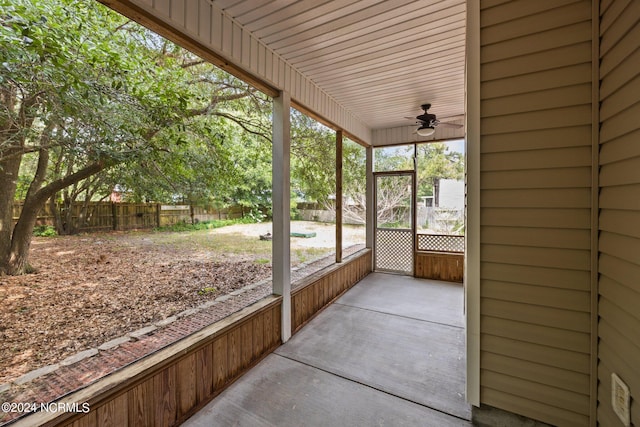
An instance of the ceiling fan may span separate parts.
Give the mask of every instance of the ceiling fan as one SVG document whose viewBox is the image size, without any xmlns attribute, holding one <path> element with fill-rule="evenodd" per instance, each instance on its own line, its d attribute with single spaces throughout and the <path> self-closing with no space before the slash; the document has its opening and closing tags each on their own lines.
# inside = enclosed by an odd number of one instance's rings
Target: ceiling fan
<svg viewBox="0 0 640 427">
<path fill-rule="evenodd" d="M 424 114 L 418 115 L 415 119 L 411 117 L 404 117 L 407 119 L 412 120 L 416 120 L 416 123 L 420 125 L 416 131 L 417 134 L 421 136 L 431 136 L 435 131 L 435 127 L 440 125 L 442 126 L 457 127 L 461 127 L 464 125 L 459 124 L 443 122 L 437 119 L 436 115 L 428 113 L 429 108 L 431 107 L 431 103 L 427 103 L 420 106 L 424 110 Z"/>
</svg>

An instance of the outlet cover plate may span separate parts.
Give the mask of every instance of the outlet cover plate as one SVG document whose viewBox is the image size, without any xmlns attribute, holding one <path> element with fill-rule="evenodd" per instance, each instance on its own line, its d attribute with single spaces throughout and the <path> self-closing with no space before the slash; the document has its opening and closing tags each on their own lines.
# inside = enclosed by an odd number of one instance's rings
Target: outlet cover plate
<svg viewBox="0 0 640 427">
<path fill-rule="evenodd" d="M 630 392 L 628 387 L 619 376 L 612 372 L 611 379 L 611 386 L 612 392 L 611 397 L 613 410 L 620 419 L 625 427 L 630 427 L 630 412 L 629 408 L 630 404 Z"/>
</svg>

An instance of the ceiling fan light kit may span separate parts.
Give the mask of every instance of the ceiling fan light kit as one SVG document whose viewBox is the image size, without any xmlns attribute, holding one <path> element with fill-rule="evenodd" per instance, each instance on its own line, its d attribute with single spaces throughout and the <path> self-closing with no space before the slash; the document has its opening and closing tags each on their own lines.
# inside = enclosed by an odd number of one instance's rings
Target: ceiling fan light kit
<svg viewBox="0 0 640 427">
<path fill-rule="evenodd" d="M 416 131 L 419 136 L 426 137 L 433 135 L 435 132 L 435 128 L 422 125 Z"/>
</svg>

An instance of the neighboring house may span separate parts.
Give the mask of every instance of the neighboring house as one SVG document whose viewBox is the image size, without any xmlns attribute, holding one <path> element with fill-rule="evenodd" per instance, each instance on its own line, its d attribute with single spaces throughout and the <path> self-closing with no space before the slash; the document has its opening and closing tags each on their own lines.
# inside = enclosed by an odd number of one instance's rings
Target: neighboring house
<svg viewBox="0 0 640 427">
<path fill-rule="evenodd" d="M 464 209 L 464 204 L 465 186 L 464 181 L 449 179 L 440 179 L 439 200 L 439 207 L 453 209 L 463 211 Z"/>
</svg>

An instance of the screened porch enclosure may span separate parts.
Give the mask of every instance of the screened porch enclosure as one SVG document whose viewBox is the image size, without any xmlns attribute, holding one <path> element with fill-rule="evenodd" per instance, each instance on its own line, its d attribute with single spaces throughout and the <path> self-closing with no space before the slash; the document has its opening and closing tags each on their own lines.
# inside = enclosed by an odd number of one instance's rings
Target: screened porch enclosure
<svg viewBox="0 0 640 427">
<path fill-rule="evenodd" d="M 278 12 L 269 11 L 274 2 L 257 3 L 253 0 L 100 0 L 107 5 L 179 42 L 273 96 L 288 95 L 295 107 L 368 147 L 367 175 L 372 175 L 371 147 L 425 141 L 403 117 L 415 117 L 422 103 L 432 102 L 439 118 L 457 119 L 465 128 L 455 131 L 438 127 L 431 140 L 466 137 L 468 160 L 465 276 L 467 381 L 466 396 L 476 415 L 488 407 L 529 421 L 568 426 L 622 425 L 611 395 L 614 372 L 630 385 L 630 424 L 640 424 L 638 391 L 640 387 L 637 304 L 640 300 L 638 223 L 640 186 L 638 143 L 638 99 L 640 3 L 632 0 L 511 1 L 412 1 L 392 0 L 376 2 L 281 2 Z M 374 232 L 368 229 L 367 246 L 373 248 Z M 373 206 L 368 206 L 367 222 L 373 225 Z M 369 181 L 368 194 L 373 198 L 373 183 Z"/>
<path fill-rule="evenodd" d="M 463 173 L 465 156 L 462 140 L 456 141 L 374 147 L 373 195 L 374 271 L 402 274 L 422 278 L 462 283 L 464 279 L 465 231 L 465 205 Z"/>
</svg>

